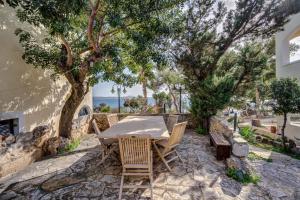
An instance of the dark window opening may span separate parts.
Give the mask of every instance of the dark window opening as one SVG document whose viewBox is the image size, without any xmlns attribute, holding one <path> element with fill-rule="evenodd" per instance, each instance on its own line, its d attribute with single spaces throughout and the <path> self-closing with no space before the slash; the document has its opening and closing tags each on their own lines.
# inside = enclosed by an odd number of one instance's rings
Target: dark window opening
<svg viewBox="0 0 300 200">
<path fill-rule="evenodd" d="M 10 119 L 6 120 L 1 120 L 0 123 L 0 135 L 18 134 L 18 119 Z"/>
<path fill-rule="evenodd" d="M 78 117 L 85 116 L 90 114 L 89 108 L 85 106 L 86 107 L 82 107 L 79 112 L 78 115 Z"/>
</svg>

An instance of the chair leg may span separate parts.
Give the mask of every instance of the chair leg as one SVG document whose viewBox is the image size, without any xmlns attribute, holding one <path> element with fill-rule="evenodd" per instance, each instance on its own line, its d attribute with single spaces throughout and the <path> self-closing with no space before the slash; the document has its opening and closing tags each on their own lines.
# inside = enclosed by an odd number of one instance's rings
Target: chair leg
<svg viewBox="0 0 300 200">
<path fill-rule="evenodd" d="M 153 143 L 154 146 L 159 156 L 162 160 L 166 166 L 167 168 L 170 172 L 172 171 L 167 162 L 162 154 L 159 150 L 159 149 L 155 143 Z"/>
<path fill-rule="evenodd" d="M 151 173 L 150 177 L 149 175 L 150 181 L 150 189 L 151 195 L 151 199 L 153 199 L 153 174 Z"/>
<path fill-rule="evenodd" d="M 181 162 L 183 163 L 183 161 L 181 157 L 175 149 L 175 152 Z"/>
<path fill-rule="evenodd" d="M 119 193 L 119 200 L 121 200 L 123 187 L 124 179 L 124 175 L 122 175 L 121 179 L 121 183 Z"/>
</svg>

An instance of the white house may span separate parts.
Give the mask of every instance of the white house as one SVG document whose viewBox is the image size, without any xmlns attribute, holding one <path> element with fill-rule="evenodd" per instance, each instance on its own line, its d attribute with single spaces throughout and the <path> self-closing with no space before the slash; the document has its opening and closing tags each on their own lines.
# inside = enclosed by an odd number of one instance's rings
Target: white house
<svg viewBox="0 0 300 200">
<path fill-rule="evenodd" d="M 55 136 L 58 132 L 58 125 L 61 111 L 70 89 L 68 82 L 63 77 L 55 81 L 50 78 L 51 72 L 37 69 L 32 66 L 25 63 L 22 59 L 22 48 L 18 42 L 18 38 L 14 33 L 16 28 L 21 27 L 32 32 L 37 36 L 42 33 L 28 25 L 26 26 L 18 21 L 15 15 L 15 11 L 13 9 L 5 7 L 6 8 L 0 8 L 0 132 L 11 132 L 17 134 L 17 133 L 30 131 L 37 126 L 47 124 L 51 126 L 52 135 Z M 77 111 L 76 116 L 83 115 L 92 111 L 92 94 L 90 91 Z"/>
<path fill-rule="evenodd" d="M 277 33 L 276 38 L 276 77 L 281 78 L 286 77 L 297 78 L 300 84 L 300 51 L 298 51 L 294 54 L 290 54 L 290 47 L 292 43 L 296 43 L 300 46 L 300 13 L 292 15 L 289 22 L 285 26 L 283 31 Z M 295 139 L 295 137 L 300 138 L 300 115 L 289 115 L 286 130 L 286 135 L 288 138 Z M 278 117 L 278 122 L 279 128 L 282 124 L 282 117 Z"/>
</svg>

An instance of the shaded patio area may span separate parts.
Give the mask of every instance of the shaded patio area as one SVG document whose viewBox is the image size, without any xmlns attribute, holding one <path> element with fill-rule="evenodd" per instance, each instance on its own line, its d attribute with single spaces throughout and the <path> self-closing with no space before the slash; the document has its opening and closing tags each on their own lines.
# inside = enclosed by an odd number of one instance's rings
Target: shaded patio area
<svg viewBox="0 0 300 200">
<path fill-rule="evenodd" d="M 176 160 L 170 164 L 173 172 L 168 172 L 162 162 L 156 158 L 154 161 L 154 199 L 198 199 L 299 199 L 300 195 L 299 187 L 300 183 L 300 161 L 291 158 L 287 156 L 252 147 L 251 151 L 261 155 L 272 158 L 274 162 L 267 162 L 263 160 L 248 161 L 262 178 L 260 183 L 257 186 L 252 184 L 245 186 L 227 177 L 224 163 L 217 161 L 216 162 L 214 148 L 209 146 L 209 141 L 208 136 L 200 136 L 190 130 L 187 130 L 183 139 L 182 144 L 177 148 L 184 162 L 184 164 Z M 98 145 L 98 141 L 93 134 L 86 135 L 80 146 L 75 151 L 68 154 L 59 156 L 34 163 L 24 170 L 12 175 L 0 179 L 0 199 L 113 199 L 117 199 L 120 184 L 121 166 L 120 161 L 112 156 L 102 163 Z M 139 189 L 134 191 L 125 189 L 123 193 L 123 199 L 149 199 L 151 191 Z M 134 180 L 131 176 L 126 182 L 141 182 L 144 180 L 138 179 Z M 158 156 L 154 154 L 154 157 L 158 158 Z"/>
</svg>

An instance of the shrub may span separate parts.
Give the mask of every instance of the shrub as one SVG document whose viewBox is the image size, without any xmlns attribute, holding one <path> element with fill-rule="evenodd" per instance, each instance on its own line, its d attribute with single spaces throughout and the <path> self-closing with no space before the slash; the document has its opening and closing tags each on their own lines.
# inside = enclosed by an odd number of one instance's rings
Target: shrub
<svg viewBox="0 0 300 200">
<path fill-rule="evenodd" d="M 240 129 L 240 135 L 249 142 L 251 143 L 255 143 L 255 134 L 253 130 L 252 131 L 251 127 L 244 127 Z"/>
<path fill-rule="evenodd" d="M 73 139 L 73 141 L 72 139 L 70 143 L 69 143 L 62 149 L 57 153 L 61 154 L 67 152 L 71 152 L 75 150 L 79 145 L 80 143 L 80 139 Z"/>
<path fill-rule="evenodd" d="M 246 185 L 247 184 L 252 183 L 256 185 L 261 179 L 261 177 L 254 174 L 252 174 L 246 173 L 242 170 L 232 168 L 228 168 L 226 173 L 228 177 L 232 178 L 237 181 Z"/>
<path fill-rule="evenodd" d="M 200 126 L 198 126 L 195 131 L 199 134 L 202 135 L 207 135 L 207 133 L 206 129 L 204 129 Z"/>
<path fill-rule="evenodd" d="M 100 112 L 102 112 L 106 113 L 111 111 L 110 106 L 104 106 L 106 107 L 102 107 L 100 110 Z"/>
</svg>

